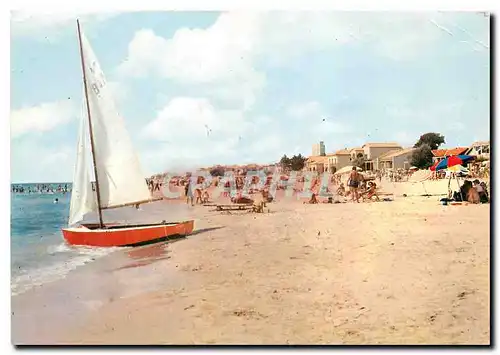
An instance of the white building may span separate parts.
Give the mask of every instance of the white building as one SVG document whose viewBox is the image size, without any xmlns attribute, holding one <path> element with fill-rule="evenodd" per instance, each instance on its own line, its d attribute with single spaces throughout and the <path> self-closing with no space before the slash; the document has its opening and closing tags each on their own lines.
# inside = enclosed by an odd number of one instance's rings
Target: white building
<svg viewBox="0 0 500 355">
<path fill-rule="evenodd" d="M 362 148 L 364 151 L 364 156 L 366 160 L 365 165 L 365 170 L 369 171 L 376 170 L 380 170 L 377 159 L 383 154 L 392 151 L 398 151 L 403 149 L 398 143 L 394 143 L 390 142 L 391 143 L 367 143 L 362 146 Z"/>
<path fill-rule="evenodd" d="M 379 170 L 390 169 L 408 169 L 411 167 L 410 163 L 414 148 L 408 148 L 400 150 L 392 150 L 384 154 L 380 155 L 377 159 L 377 165 Z"/>
<path fill-rule="evenodd" d="M 484 159 L 490 159 L 490 141 L 482 141 L 478 142 L 474 142 L 471 146 L 465 153 L 467 155 L 473 155 L 479 158 Z"/>
</svg>

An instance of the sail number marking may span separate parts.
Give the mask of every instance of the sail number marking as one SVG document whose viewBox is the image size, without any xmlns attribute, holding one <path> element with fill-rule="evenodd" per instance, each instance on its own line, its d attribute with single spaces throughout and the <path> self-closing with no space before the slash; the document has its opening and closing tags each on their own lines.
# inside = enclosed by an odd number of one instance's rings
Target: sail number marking
<svg viewBox="0 0 500 355">
<path fill-rule="evenodd" d="M 95 61 L 93 61 L 89 68 L 89 69 L 92 74 L 92 79 L 93 82 L 91 86 L 93 91 L 94 91 L 97 96 L 100 96 L 100 92 L 102 88 L 106 85 L 106 82 L 102 71 L 100 69 L 97 74 L 96 71 L 96 66 L 97 66 Z"/>
</svg>

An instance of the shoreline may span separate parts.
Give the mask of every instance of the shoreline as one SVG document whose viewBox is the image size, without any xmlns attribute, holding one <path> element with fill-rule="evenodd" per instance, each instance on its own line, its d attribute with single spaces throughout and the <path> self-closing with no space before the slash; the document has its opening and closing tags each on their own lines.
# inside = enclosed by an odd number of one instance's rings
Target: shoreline
<svg viewBox="0 0 500 355">
<path fill-rule="evenodd" d="M 101 280 L 115 295 L 124 294 L 124 298 L 101 298 L 100 305 L 82 312 L 81 322 L 68 324 L 59 332 L 53 332 L 52 344 L 377 344 L 489 344 L 489 205 L 441 206 L 438 199 L 412 197 L 389 202 L 304 205 L 299 201 L 281 200 L 269 204 L 270 214 L 223 214 L 198 205 L 192 209 L 196 222 L 194 235 L 166 246 L 168 255 L 152 255 L 149 262 L 126 260 L 120 251 L 87 266 L 87 276 L 97 279 L 103 274 L 103 265 L 121 265 L 118 270 L 111 271 Z M 76 278 L 68 277 L 66 287 Z"/>
</svg>

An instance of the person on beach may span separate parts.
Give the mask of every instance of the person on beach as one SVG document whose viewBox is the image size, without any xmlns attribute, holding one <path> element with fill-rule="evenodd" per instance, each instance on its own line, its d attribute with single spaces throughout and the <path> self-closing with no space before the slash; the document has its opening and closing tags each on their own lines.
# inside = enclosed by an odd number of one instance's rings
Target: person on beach
<svg viewBox="0 0 500 355">
<path fill-rule="evenodd" d="M 371 201 L 372 197 L 375 197 L 378 202 L 380 200 L 377 194 L 376 193 L 376 183 L 370 181 L 369 183 L 368 181 L 368 187 L 367 191 L 362 194 L 367 196 L 363 197 Z"/>
<path fill-rule="evenodd" d="M 352 199 L 353 203 L 355 199 L 359 204 L 359 199 L 358 188 L 361 180 L 362 180 L 360 175 L 356 167 L 353 167 L 349 177 L 348 184 L 352 197 Z"/>
<path fill-rule="evenodd" d="M 203 193 L 202 199 L 203 203 L 207 203 L 209 202 L 209 198 L 210 198 L 209 194 L 207 190 L 206 189 Z"/>
<path fill-rule="evenodd" d="M 223 197 L 230 197 L 230 189 L 231 191 L 230 181 L 226 181 L 224 184 L 224 190 Z"/>
<path fill-rule="evenodd" d="M 489 199 L 489 194 L 488 187 L 484 181 L 482 181 L 481 183 L 480 181 L 480 186 L 482 187 L 484 192 L 485 192 L 486 197 L 488 198 L 488 202 L 490 202 Z"/>
<path fill-rule="evenodd" d="M 483 186 L 484 182 L 482 185 L 478 179 L 475 179 L 473 182 L 474 187 L 478 193 L 480 202 L 483 203 L 488 203 L 489 201 L 489 199 L 486 190 Z"/>
<path fill-rule="evenodd" d="M 194 206 L 194 198 L 192 189 L 190 185 L 192 185 L 191 184 L 190 180 L 188 180 L 185 185 L 184 190 L 185 188 L 186 203 L 189 204 L 191 203 L 192 206 Z"/>
<path fill-rule="evenodd" d="M 338 194 L 336 195 L 343 196 L 345 195 L 345 188 L 343 183 L 340 183 L 340 185 L 337 190 L 336 192 Z"/>
<path fill-rule="evenodd" d="M 196 199 L 195 203 L 198 204 L 198 203 L 201 204 L 203 203 L 202 198 L 202 191 L 200 187 L 198 185 L 195 189 L 195 195 Z"/>
<path fill-rule="evenodd" d="M 473 187 L 469 189 L 467 195 L 467 201 L 470 203 L 475 204 L 479 204 L 480 202 L 480 197 L 478 191 Z"/>
<path fill-rule="evenodd" d="M 317 197 L 316 199 L 316 194 L 314 193 L 313 192 L 310 199 L 307 203 L 308 204 L 317 204 L 318 202 Z M 305 201 L 304 204 L 306 204 L 306 203 Z"/>
<path fill-rule="evenodd" d="M 243 196 L 239 191 L 235 196 L 231 198 L 231 202 L 233 203 L 244 204 L 250 204 L 254 203 L 254 200 L 248 197 Z"/>
<path fill-rule="evenodd" d="M 457 201 L 468 201 L 469 195 L 469 190 L 472 189 L 473 189 L 473 185 L 471 181 L 467 180 L 465 180 L 461 187 L 457 197 L 460 199 L 453 198 Z"/>
</svg>

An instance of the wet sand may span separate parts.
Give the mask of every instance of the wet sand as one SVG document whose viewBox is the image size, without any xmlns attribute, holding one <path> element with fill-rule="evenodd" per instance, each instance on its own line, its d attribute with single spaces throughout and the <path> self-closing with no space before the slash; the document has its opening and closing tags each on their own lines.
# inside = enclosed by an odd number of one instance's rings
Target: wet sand
<svg viewBox="0 0 500 355">
<path fill-rule="evenodd" d="M 489 344 L 489 205 L 441 206 L 437 197 L 397 198 L 392 202 L 305 205 L 283 199 L 269 205 L 271 213 L 261 214 L 212 212 L 209 207 L 194 206 L 197 234 L 167 246 L 169 259 L 151 257 L 154 262 L 114 268 L 102 289 L 113 289 L 113 297 L 102 297 L 94 310 L 88 308 L 82 321 L 53 334 L 55 342 L 69 344 L 414 344 Z M 130 265 L 130 259 L 120 252 L 120 257 L 106 258 L 102 263 L 116 262 L 117 266 Z M 100 280 L 103 267 L 96 264 L 86 269 Z M 129 290 L 139 291 L 128 295 Z"/>
<path fill-rule="evenodd" d="M 128 297 L 152 291 L 171 283 L 174 276 L 168 277 L 155 271 L 154 263 L 167 259 L 169 255 L 168 244 L 149 245 L 145 248 L 115 248 L 111 254 L 97 259 L 70 272 L 60 280 L 39 285 L 26 292 L 11 298 L 11 307 L 12 343 L 17 344 L 53 344 L 68 327 L 84 323 L 88 315 L 122 297 Z M 139 223 L 158 222 L 165 219 L 174 221 L 192 219 L 194 210 L 175 201 L 164 202 L 160 201 L 141 206 L 140 210 L 131 207 L 104 211 L 105 221 L 126 221 L 130 223 Z M 95 216 L 89 216 L 90 221 Z"/>
</svg>

